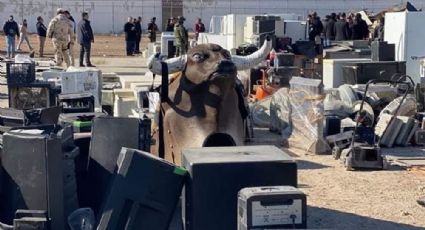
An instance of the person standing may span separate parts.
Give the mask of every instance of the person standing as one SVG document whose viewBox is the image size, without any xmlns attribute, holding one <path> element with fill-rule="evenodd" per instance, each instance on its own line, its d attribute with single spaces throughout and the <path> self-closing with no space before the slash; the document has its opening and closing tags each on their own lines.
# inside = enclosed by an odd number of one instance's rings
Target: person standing
<svg viewBox="0 0 425 230">
<path fill-rule="evenodd" d="M 64 10 L 60 8 L 57 11 L 57 15 L 50 21 L 47 32 L 47 36 L 52 39 L 52 41 L 55 51 L 55 57 L 56 65 L 61 66 L 64 60 L 68 68 L 70 65 L 70 60 L 66 52 L 68 48 L 69 39 L 75 36 L 72 28 L 69 22 L 69 20 L 64 14 Z"/>
<path fill-rule="evenodd" d="M 342 13 L 339 18 L 335 24 L 335 40 L 338 41 L 344 41 L 349 39 L 349 34 L 348 32 L 349 28 L 348 23 L 346 19 L 346 14 L 344 13 Z"/>
<path fill-rule="evenodd" d="M 140 44 L 142 36 L 142 18 L 143 17 L 139 16 L 135 23 L 136 35 L 136 39 L 135 52 L 136 54 L 140 54 Z"/>
<path fill-rule="evenodd" d="M 46 26 L 43 24 L 44 22 L 43 18 L 40 16 L 38 16 L 37 19 L 37 25 L 36 23 L 37 32 L 39 40 L 39 56 L 42 57 L 44 56 L 44 47 L 46 38 L 47 30 Z"/>
<path fill-rule="evenodd" d="M 78 37 L 78 41 L 80 45 L 80 51 L 79 62 L 80 62 L 79 66 L 82 67 L 84 66 L 84 58 L 87 67 L 95 67 L 91 62 L 90 58 L 91 52 L 91 43 L 94 43 L 94 36 L 92 28 L 89 20 L 89 16 L 87 12 L 83 12 L 82 15 L 82 19 L 78 24 L 78 29 L 77 33 Z"/>
<path fill-rule="evenodd" d="M 182 15 L 178 17 L 178 21 L 175 25 L 174 29 L 176 49 L 176 55 L 177 57 L 183 55 L 187 53 L 188 43 L 188 34 L 186 29 L 183 24 L 184 24 L 185 19 Z"/>
<path fill-rule="evenodd" d="M 352 28 L 352 40 L 362 40 L 367 38 L 369 33 L 367 24 L 362 18 L 360 13 L 356 13 Z"/>
<path fill-rule="evenodd" d="M 133 18 L 131 17 L 129 17 L 127 22 L 124 26 L 125 37 L 126 43 L 126 50 L 127 56 L 132 56 L 134 55 L 136 39 L 137 38 L 136 33 L 136 29 L 134 24 L 133 23 Z"/>
<path fill-rule="evenodd" d="M 69 38 L 68 48 L 67 53 L 70 60 L 71 67 L 75 65 L 74 50 L 73 50 L 76 38 L 75 36 L 76 32 L 76 24 L 74 19 L 68 10 L 65 10 L 64 12 L 65 16 L 69 19 L 70 26 L 71 26 L 74 33 L 74 36 Z"/>
<path fill-rule="evenodd" d="M 158 32 L 158 28 L 156 24 L 156 17 L 153 17 L 151 20 L 151 21 L 148 25 L 149 38 L 151 43 L 157 42 L 156 41 L 156 33 Z"/>
<path fill-rule="evenodd" d="M 19 27 L 17 23 L 14 20 L 13 16 L 11 14 L 8 21 L 6 21 L 3 27 L 3 31 L 4 31 L 6 39 L 7 53 L 7 58 L 14 58 L 15 54 L 15 37 L 16 35 L 19 39 Z"/>
<path fill-rule="evenodd" d="M 378 24 L 374 30 L 373 36 L 373 40 L 378 41 L 384 41 L 384 18 L 380 18 L 379 20 L 378 18 Z"/>
<path fill-rule="evenodd" d="M 198 18 L 197 23 L 195 25 L 195 29 L 196 41 L 198 41 L 199 35 L 199 33 L 201 33 L 205 32 L 205 26 L 202 22 L 202 19 L 200 18 Z"/>
<path fill-rule="evenodd" d="M 26 42 L 31 52 L 33 50 L 31 45 L 30 44 L 28 37 L 28 31 L 27 33 L 28 27 L 27 21 L 28 20 L 24 19 L 22 25 L 20 27 L 20 39 L 17 48 L 18 51 L 22 50 L 20 49 L 23 42 L 24 41 Z"/>
<path fill-rule="evenodd" d="M 320 17 L 318 17 L 316 12 L 312 13 L 314 14 L 308 16 L 309 28 L 309 39 L 310 41 L 314 41 L 318 40 L 318 36 L 320 40 L 320 35 L 323 31 L 323 25 L 320 19 Z"/>
<path fill-rule="evenodd" d="M 168 19 L 166 27 L 166 32 L 173 32 L 174 30 L 174 18 L 172 17 Z"/>
</svg>

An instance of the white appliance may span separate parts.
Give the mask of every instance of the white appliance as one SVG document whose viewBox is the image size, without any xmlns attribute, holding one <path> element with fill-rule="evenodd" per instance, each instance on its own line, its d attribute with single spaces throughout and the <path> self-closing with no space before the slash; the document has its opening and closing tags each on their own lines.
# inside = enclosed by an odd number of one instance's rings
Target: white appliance
<svg viewBox="0 0 425 230">
<path fill-rule="evenodd" d="M 217 44 L 230 51 L 234 54 L 237 47 L 243 44 L 244 40 L 244 27 L 247 15 L 242 15 L 231 14 L 224 16 L 221 20 L 221 28 L 219 32 L 213 33 L 200 33 L 200 39 L 198 39 L 198 44 L 202 44 L 211 43 Z"/>
<path fill-rule="evenodd" d="M 170 53 L 169 47 L 170 49 L 171 45 L 175 50 L 175 36 L 173 32 L 163 32 L 161 35 L 161 54 L 166 55 L 169 57 L 173 57 L 174 55 L 174 53 Z"/>
<path fill-rule="evenodd" d="M 256 16 L 247 16 L 246 19 L 244 27 L 244 42 L 254 44 L 256 43 L 258 28 L 257 29 L 259 20 L 263 20 L 265 19 L 261 19 Z M 284 22 L 281 17 L 275 16 L 277 20 L 275 22 L 275 27 L 274 31 L 270 31 L 270 32 L 274 32 L 277 37 L 283 37 L 284 35 Z M 270 18 L 274 16 L 269 16 Z"/>
<path fill-rule="evenodd" d="M 222 21 L 224 17 L 225 16 L 212 16 L 211 20 L 210 21 L 209 33 L 217 34 L 221 32 L 222 25 Z"/>
<path fill-rule="evenodd" d="M 284 36 L 286 37 L 290 37 L 294 43 L 297 41 L 302 40 L 306 40 L 307 38 L 307 23 L 306 21 L 294 20 L 284 20 L 283 27 L 284 25 Z"/>
<path fill-rule="evenodd" d="M 62 94 L 88 93 L 92 94 L 95 99 L 95 107 L 96 111 L 101 110 L 101 103 L 102 91 L 101 93 L 102 85 L 102 75 L 101 71 L 97 69 L 87 68 L 68 68 L 67 72 L 62 72 L 61 75 Z"/>
<path fill-rule="evenodd" d="M 406 71 L 407 75 L 411 76 L 416 83 L 421 83 L 420 72 L 420 65 L 421 59 L 416 57 L 421 57 L 425 56 L 425 46 L 423 43 L 425 40 L 425 30 L 422 28 L 425 23 L 425 12 L 409 12 L 393 12 L 385 14 L 385 34 L 384 40 L 395 45 L 395 57 L 396 61 L 406 61 Z"/>
<path fill-rule="evenodd" d="M 343 66 L 353 63 L 371 61 L 371 59 L 324 59 L 323 62 L 323 83 L 325 88 L 327 89 L 332 88 L 336 88 L 344 84 L 343 71 Z"/>
</svg>

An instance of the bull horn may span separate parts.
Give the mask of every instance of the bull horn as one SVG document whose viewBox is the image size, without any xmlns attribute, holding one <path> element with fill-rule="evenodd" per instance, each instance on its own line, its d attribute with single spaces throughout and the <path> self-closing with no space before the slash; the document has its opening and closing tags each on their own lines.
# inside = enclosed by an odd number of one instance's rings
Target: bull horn
<svg viewBox="0 0 425 230">
<path fill-rule="evenodd" d="M 252 68 L 259 64 L 261 61 L 265 60 L 265 59 L 270 52 L 272 48 L 272 42 L 270 38 L 268 37 L 269 38 L 265 39 L 264 43 L 260 49 L 253 53 L 247 56 L 244 56 L 232 55 L 232 60 L 235 65 L 237 68 L 237 70 L 241 70 L 248 69 Z"/>
<path fill-rule="evenodd" d="M 186 54 L 182 56 L 173 58 L 165 60 L 164 62 L 167 63 L 168 67 L 168 73 L 170 74 L 178 72 L 183 70 L 186 64 Z M 154 74 L 161 75 L 162 73 L 162 69 L 161 62 L 160 58 L 157 57 L 157 55 L 153 55 L 149 58 L 148 63 L 148 67 L 150 71 Z"/>
</svg>

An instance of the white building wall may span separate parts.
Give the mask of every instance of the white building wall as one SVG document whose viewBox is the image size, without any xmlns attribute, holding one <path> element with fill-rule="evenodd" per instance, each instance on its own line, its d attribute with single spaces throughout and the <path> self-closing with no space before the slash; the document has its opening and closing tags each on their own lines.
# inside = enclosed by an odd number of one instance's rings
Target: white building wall
<svg viewBox="0 0 425 230">
<path fill-rule="evenodd" d="M 24 18 L 29 19 L 29 27 L 30 31 L 35 31 L 36 16 L 42 15 L 47 22 L 54 15 L 57 8 L 61 7 L 69 9 L 76 19 L 80 20 L 80 13 L 84 10 L 89 11 L 94 29 L 96 33 L 117 33 L 122 32 L 124 24 L 128 16 L 142 16 L 144 20 L 143 26 L 145 30 L 150 17 L 157 16 L 157 25 L 162 25 L 162 1 L 174 1 L 172 0 L 0 0 L 0 22 L 7 20 L 8 16 L 13 14 L 19 23 Z M 355 12 L 359 10 L 366 9 L 376 12 L 402 2 L 402 0 L 183 0 L 183 14 L 187 19 L 186 23 L 190 29 L 197 18 L 201 17 L 207 26 L 212 15 L 223 15 L 231 13 L 242 14 L 285 13 L 295 13 L 305 16 L 310 12 L 316 11 L 321 15 L 328 14 L 332 12 L 351 11 Z M 410 0 L 417 8 L 425 8 L 425 0 Z"/>
</svg>

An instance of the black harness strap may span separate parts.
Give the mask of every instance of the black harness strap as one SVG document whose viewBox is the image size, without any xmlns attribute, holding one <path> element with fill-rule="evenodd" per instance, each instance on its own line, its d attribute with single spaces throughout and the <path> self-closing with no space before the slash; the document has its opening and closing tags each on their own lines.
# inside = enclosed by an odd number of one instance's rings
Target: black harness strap
<svg viewBox="0 0 425 230">
<path fill-rule="evenodd" d="M 164 159 L 165 157 L 164 128 L 164 111 L 160 103 L 159 120 L 158 122 L 159 130 L 159 146 L 158 151 L 159 157 Z M 160 94 L 161 102 L 159 103 L 169 102 L 168 91 L 168 67 L 167 63 L 163 62 L 161 62 L 162 68 L 162 73 L 161 90 Z"/>
</svg>

